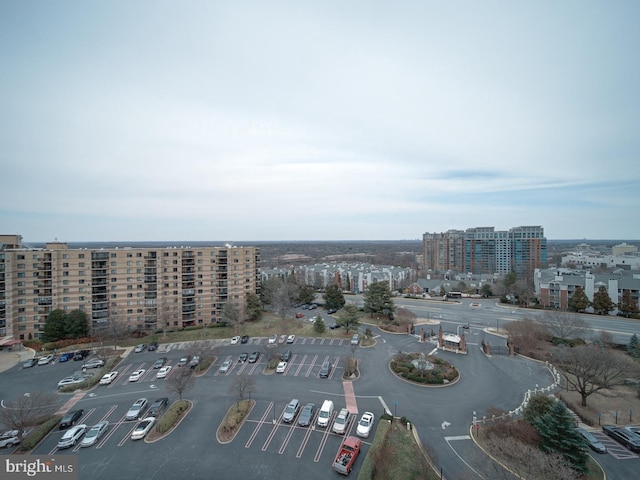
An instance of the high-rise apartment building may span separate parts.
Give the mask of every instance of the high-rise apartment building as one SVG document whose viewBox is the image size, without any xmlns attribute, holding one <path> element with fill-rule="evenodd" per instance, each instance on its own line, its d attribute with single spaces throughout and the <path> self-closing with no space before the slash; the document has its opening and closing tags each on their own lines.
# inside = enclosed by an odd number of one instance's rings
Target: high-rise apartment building
<svg viewBox="0 0 640 480">
<path fill-rule="evenodd" d="M 12 337 L 17 340 L 38 338 L 48 314 L 55 309 L 70 311 L 78 309 L 86 312 L 93 332 L 115 321 L 132 330 L 152 331 L 158 329 L 212 324 L 221 320 L 224 304 L 230 303 L 243 314 L 248 293 L 259 293 L 259 248 L 228 245 L 224 247 L 104 248 L 69 248 L 66 243 L 58 242 L 47 243 L 44 248 L 28 248 L 23 246 L 20 235 L 0 235 L 0 340 Z"/>
<path fill-rule="evenodd" d="M 507 231 L 495 231 L 494 227 L 478 227 L 465 230 L 452 230 L 442 233 L 424 233 L 423 238 L 423 259 L 425 268 L 440 271 L 472 272 L 477 274 L 488 273 L 504 274 L 514 272 L 519 276 L 531 276 L 536 268 L 541 268 L 546 262 L 546 240 L 542 226 L 523 226 L 511 228 Z"/>
</svg>

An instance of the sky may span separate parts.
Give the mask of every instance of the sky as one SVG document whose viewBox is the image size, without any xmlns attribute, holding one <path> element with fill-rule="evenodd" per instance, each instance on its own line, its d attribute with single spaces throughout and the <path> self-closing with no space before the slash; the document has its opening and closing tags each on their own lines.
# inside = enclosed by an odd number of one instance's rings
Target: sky
<svg viewBox="0 0 640 480">
<path fill-rule="evenodd" d="M 99 1 L 3 0 L 0 6 L 0 234 L 21 234 L 25 241 L 160 241 L 385 240 L 421 238 L 423 233 L 487 226 L 502 230 L 524 225 L 541 225 L 548 239 L 640 239 L 640 56 L 640 2 L 634 1 L 376 1 L 208 1 L 117 0 Z"/>
</svg>

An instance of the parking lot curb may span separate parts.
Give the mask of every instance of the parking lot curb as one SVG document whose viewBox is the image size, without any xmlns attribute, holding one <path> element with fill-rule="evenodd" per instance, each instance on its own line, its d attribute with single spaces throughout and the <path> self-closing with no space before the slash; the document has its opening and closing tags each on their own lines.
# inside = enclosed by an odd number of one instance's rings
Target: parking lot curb
<svg viewBox="0 0 640 480">
<path fill-rule="evenodd" d="M 173 432 L 182 422 L 186 418 L 193 408 L 194 406 L 193 402 L 190 400 L 183 399 L 189 403 L 189 408 L 182 415 L 179 421 L 171 427 L 168 431 L 163 433 L 159 437 L 152 440 L 144 439 L 145 443 L 154 443 L 164 438 Z"/>
</svg>

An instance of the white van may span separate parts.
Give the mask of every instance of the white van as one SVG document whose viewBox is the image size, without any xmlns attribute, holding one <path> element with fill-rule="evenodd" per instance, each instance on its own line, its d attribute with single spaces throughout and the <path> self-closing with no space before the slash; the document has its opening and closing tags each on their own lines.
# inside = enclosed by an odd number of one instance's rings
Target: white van
<svg viewBox="0 0 640 480">
<path fill-rule="evenodd" d="M 334 406 L 333 402 L 330 400 L 325 400 L 323 403 L 318 415 L 317 424 L 320 427 L 327 427 L 333 414 Z"/>
</svg>

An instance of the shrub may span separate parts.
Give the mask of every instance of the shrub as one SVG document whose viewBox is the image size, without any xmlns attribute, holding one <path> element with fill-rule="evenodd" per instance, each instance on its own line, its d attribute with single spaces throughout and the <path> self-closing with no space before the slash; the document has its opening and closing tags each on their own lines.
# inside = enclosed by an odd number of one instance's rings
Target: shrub
<svg viewBox="0 0 640 480">
<path fill-rule="evenodd" d="M 188 407 L 189 403 L 185 400 L 180 400 L 173 403 L 160 419 L 156 425 L 155 430 L 159 433 L 164 433 L 170 430 L 176 423 L 179 418 L 180 414 L 184 412 Z"/>
<path fill-rule="evenodd" d="M 48 420 L 35 428 L 31 431 L 23 441 L 20 447 L 20 451 L 29 451 L 36 447 L 41 440 L 46 436 L 58 425 L 63 416 L 57 415 Z"/>
</svg>

